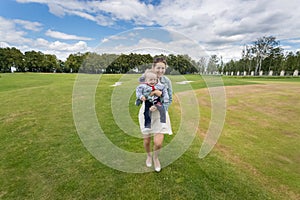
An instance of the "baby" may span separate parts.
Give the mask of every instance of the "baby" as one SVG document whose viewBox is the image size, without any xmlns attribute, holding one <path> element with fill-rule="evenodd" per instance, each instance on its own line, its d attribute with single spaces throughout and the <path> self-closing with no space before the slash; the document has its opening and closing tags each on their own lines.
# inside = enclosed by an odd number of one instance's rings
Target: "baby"
<svg viewBox="0 0 300 200">
<path fill-rule="evenodd" d="M 150 109 L 153 105 L 154 106 L 156 107 L 160 114 L 160 121 L 162 124 L 162 128 L 166 128 L 166 111 L 161 101 L 161 98 L 163 98 L 163 102 L 166 103 L 169 101 L 169 97 L 166 89 L 164 85 L 158 82 L 158 77 L 156 73 L 150 70 L 147 70 L 144 75 L 145 82 L 142 82 L 136 89 L 136 95 L 137 99 L 136 101 L 136 105 L 139 105 L 142 101 L 145 102 L 145 106 L 144 117 L 145 118 L 144 127 L 143 131 L 147 131 L 151 129 L 151 114 Z M 155 96 L 156 95 L 150 96 L 150 93 L 155 90 L 160 90 L 162 93 L 161 97 Z"/>
</svg>

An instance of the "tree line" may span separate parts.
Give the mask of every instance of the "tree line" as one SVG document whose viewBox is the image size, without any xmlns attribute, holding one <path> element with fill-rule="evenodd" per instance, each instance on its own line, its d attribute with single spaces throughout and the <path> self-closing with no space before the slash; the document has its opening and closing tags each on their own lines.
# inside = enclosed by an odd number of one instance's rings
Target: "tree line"
<svg viewBox="0 0 300 200">
<path fill-rule="evenodd" d="M 118 54 L 99 54 L 92 52 L 70 54 L 65 61 L 59 60 L 55 55 L 45 54 L 39 51 L 28 51 L 23 54 L 21 51 L 14 47 L 0 48 L 0 72 L 10 72 L 13 66 L 17 72 L 54 72 L 75 73 L 79 72 L 90 73 L 134 73 L 141 72 L 150 67 L 154 57 L 149 54 L 138 54 L 134 53 L 117 55 Z M 222 56 L 212 55 L 209 57 L 203 57 L 196 61 L 187 55 L 176 55 L 172 54 L 166 55 L 158 55 L 166 58 L 168 63 L 167 74 L 181 74 L 194 73 L 209 74 L 231 72 L 242 72 L 246 71 L 248 75 L 253 70 L 257 75 L 259 71 L 268 71 L 273 70 L 275 74 L 279 74 L 281 70 L 292 73 L 296 69 L 300 70 L 300 52 L 293 53 L 293 52 L 284 53 L 284 50 L 279 46 L 280 42 L 273 36 L 263 37 L 258 39 L 251 44 L 245 45 L 241 53 L 242 57 L 238 60 L 231 60 L 224 64 Z"/>
<path fill-rule="evenodd" d="M 99 54 L 91 52 L 70 54 L 66 60 L 66 61 L 59 60 L 55 55 L 45 54 L 39 51 L 28 51 L 23 54 L 22 52 L 14 47 L 10 48 L 0 48 L 0 72 L 11 72 L 11 67 L 15 68 L 17 72 L 54 72 L 75 73 L 79 72 L 90 73 L 136 73 L 145 71 L 145 69 L 150 67 L 154 57 L 149 54 L 140 54 L 132 53 L 127 55 L 123 54 L 119 55 L 115 54 Z M 190 73 L 198 73 L 197 63 L 187 55 L 175 55 L 172 54 L 168 55 L 158 55 L 166 57 L 169 67 L 166 73 L 179 73 L 183 74 Z"/>
<path fill-rule="evenodd" d="M 218 72 L 245 72 L 249 75 L 252 70 L 256 76 L 260 71 L 267 72 L 272 70 L 274 75 L 279 75 L 280 71 L 284 70 L 287 75 L 292 75 L 295 70 L 300 71 L 300 53 L 298 50 L 296 53 L 292 52 L 284 52 L 284 49 L 280 47 L 280 42 L 273 36 L 263 37 L 259 38 L 251 44 L 245 45 L 242 51 L 242 58 L 236 61 L 231 60 L 225 64 L 218 64 Z"/>
</svg>

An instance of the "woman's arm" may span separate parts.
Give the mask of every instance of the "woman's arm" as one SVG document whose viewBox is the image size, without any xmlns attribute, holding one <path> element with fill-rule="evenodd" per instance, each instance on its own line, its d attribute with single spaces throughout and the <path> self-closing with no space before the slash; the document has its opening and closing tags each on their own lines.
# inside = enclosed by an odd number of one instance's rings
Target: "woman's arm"
<svg viewBox="0 0 300 200">
<path fill-rule="evenodd" d="M 167 82 L 168 86 L 167 91 L 168 89 L 169 100 L 169 104 L 171 104 L 172 100 L 172 91 L 173 93 L 172 88 L 172 84 L 170 80 L 171 79 L 167 79 L 168 81 Z"/>
<path fill-rule="evenodd" d="M 161 91 L 156 89 L 157 90 L 155 90 L 150 93 L 150 96 L 156 95 L 155 96 L 159 97 L 163 94 L 162 93 Z"/>
<path fill-rule="evenodd" d="M 166 112 L 168 109 L 168 108 L 172 102 L 172 85 L 170 79 L 168 79 L 168 78 L 164 76 L 164 80 L 167 91 L 168 97 L 169 97 L 169 101 L 168 102 L 164 102 L 163 104 L 165 108 Z"/>
</svg>

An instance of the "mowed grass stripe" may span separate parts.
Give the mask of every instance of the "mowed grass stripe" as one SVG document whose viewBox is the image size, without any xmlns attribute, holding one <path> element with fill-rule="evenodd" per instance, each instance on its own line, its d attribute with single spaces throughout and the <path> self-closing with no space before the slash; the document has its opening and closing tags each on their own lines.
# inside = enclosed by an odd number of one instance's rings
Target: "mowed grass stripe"
<svg viewBox="0 0 300 200">
<path fill-rule="evenodd" d="M 290 83 L 280 82 L 260 82 L 264 84 L 256 85 L 238 86 L 226 87 L 227 100 L 227 115 L 224 129 L 218 143 L 214 149 L 216 153 L 220 153 L 221 157 L 242 168 L 264 185 L 270 191 L 284 199 L 288 196 L 288 199 L 298 199 L 300 191 L 299 189 L 300 173 L 299 168 L 300 162 L 299 158 L 300 138 L 299 118 L 300 114 L 300 93 L 298 92 L 300 88 L 300 82 Z M 209 114 L 208 110 L 209 95 L 206 90 L 199 90 L 200 101 L 200 107 L 204 116 L 204 120 L 208 121 Z M 200 128 L 200 134 L 204 135 L 207 129 L 205 121 L 204 127 Z"/>
</svg>

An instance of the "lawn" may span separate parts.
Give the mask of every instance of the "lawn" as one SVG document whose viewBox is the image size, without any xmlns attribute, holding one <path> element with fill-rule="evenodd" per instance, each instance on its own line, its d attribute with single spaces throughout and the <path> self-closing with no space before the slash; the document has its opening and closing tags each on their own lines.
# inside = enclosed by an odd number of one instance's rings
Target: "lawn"
<svg viewBox="0 0 300 200">
<path fill-rule="evenodd" d="M 300 199 L 300 168 L 300 130 L 299 126 L 300 110 L 300 78 L 246 78 L 222 77 L 225 86 L 227 107 L 224 128 L 216 146 L 204 159 L 198 157 L 200 148 L 209 126 L 211 101 L 204 79 L 197 75 L 171 76 L 174 89 L 174 101 L 169 111 L 173 128 L 174 135 L 166 136 L 164 146 L 172 144 L 180 128 L 181 113 L 179 96 L 192 88 L 199 104 L 200 116 L 199 127 L 191 144 L 182 156 L 170 163 L 161 160 L 164 167 L 160 173 L 149 170 L 144 173 L 130 173 L 111 168 L 99 161 L 102 157 L 101 151 L 95 154 L 88 149 L 83 138 L 78 132 L 78 124 L 74 118 L 74 104 L 72 108 L 73 89 L 77 74 L 27 74 L 0 74 L 0 100 L 1 104 L 0 115 L 0 199 Z M 130 152 L 144 153 L 142 139 L 136 135 L 137 117 L 138 107 L 134 105 L 134 89 L 138 75 L 102 75 L 96 85 L 94 102 L 97 119 L 102 131 L 112 144 Z M 118 88 L 126 87 L 127 80 L 131 86 L 127 93 L 122 93 L 128 100 L 119 105 L 120 111 L 128 111 L 131 125 L 127 127 L 116 121 L 111 105 L 118 105 L 118 101 L 111 101 Z M 115 165 L 120 164 L 115 156 L 107 159 Z M 184 80 L 194 81 L 187 85 L 175 84 Z M 121 80 L 124 84 L 117 87 L 110 86 Z M 96 80 L 94 75 L 86 75 L 92 80 Z M 133 135 L 123 134 L 131 129 Z M 97 146 L 100 141 L 91 141 Z"/>
</svg>

